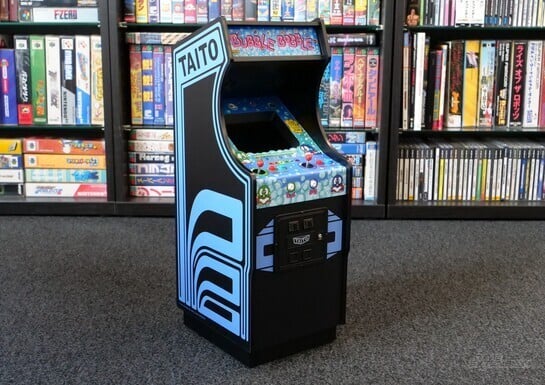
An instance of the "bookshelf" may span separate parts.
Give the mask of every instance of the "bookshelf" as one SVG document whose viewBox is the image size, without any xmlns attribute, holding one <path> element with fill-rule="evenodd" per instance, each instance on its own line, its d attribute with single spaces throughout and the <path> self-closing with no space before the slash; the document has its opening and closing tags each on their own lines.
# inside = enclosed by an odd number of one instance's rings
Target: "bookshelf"
<svg viewBox="0 0 545 385">
<path fill-rule="evenodd" d="M 124 19 L 124 5 L 122 1 L 108 2 L 110 47 L 111 51 L 111 81 L 113 108 L 116 113 L 112 115 L 113 140 L 115 149 L 114 160 L 116 185 L 115 189 L 116 213 L 120 215 L 149 215 L 174 216 L 174 198 L 166 197 L 139 197 L 131 196 L 129 191 L 128 152 L 128 135 L 132 128 L 167 128 L 160 126 L 142 126 L 131 124 L 129 85 L 129 55 L 119 53 L 128 53 L 128 46 L 125 39 L 127 33 L 136 32 L 192 32 L 199 28 L 202 24 L 127 23 Z M 387 152 L 390 115 L 387 107 L 390 101 L 390 85 L 391 62 L 387 59 L 380 61 L 379 98 L 379 106 L 378 126 L 365 130 L 368 140 L 376 140 L 379 148 L 377 156 L 376 200 L 353 200 L 352 218 L 384 218 L 386 214 L 386 189 L 388 156 Z M 376 34 L 382 57 L 389 58 L 392 54 L 393 2 L 382 2 L 381 15 L 382 23 L 378 25 L 352 26 L 326 25 L 327 33 L 351 33 L 372 32 Z"/>
<path fill-rule="evenodd" d="M 545 206 L 537 191 L 543 168 L 539 168 L 539 155 L 535 156 L 534 166 L 526 171 L 526 186 L 508 172 L 520 166 L 516 162 L 517 147 L 522 142 L 522 148 L 545 145 L 545 126 L 529 127 L 523 124 L 518 126 L 496 126 L 496 121 L 490 126 L 484 127 L 480 122 L 472 126 L 462 127 L 445 127 L 434 130 L 429 120 L 421 129 L 404 129 L 403 100 L 403 87 L 392 87 L 392 97 L 390 106 L 392 121 L 389 148 L 389 164 L 387 206 L 387 218 L 477 219 L 541 219 L 545 217 Z M 418 32 L 424 34 L 429 40 L 429 47 L 435 47 L 438 43 L 456 40 L 486 40 L 499 41 L 534 40 L 543 35 L 543 28 L 535 26 L 501 26 L 495 25 L 447 26 L 425 25 L 406 27 L 407 5 L 404 1 L 396 5 L 394 30 L 392 84 L 403 84 L 404 37 L 407 31 L 414 37 Z M 455 159 L 452 164 L 463 165 L 459 174 L 456 168 L 448 168 L 457 182 L 451 182 L 460 193 L 446 194 L 440 199 L 434 192 L 441 189 L 430 181 L 430 196 L 427 200 L 423 194 L 418 195 L 416 184 L 412 198 L 404 192 L 413 190 L 410 179 L 405 172 L 406 158 L 418 158 L 418 145 L 423 143 L 427 145 L 441 143 L 453 144 L 462 150 L 444 150 L 457 152 L 444 152 L 445 159 Z M 472 170 L 478 170 L 481 177 L 482 159 L 490 158 L 472 147 L 475 143 L 499 147 L 501 159 L 493 161 L 497 168 L 491 166 L 490 177 L 499 182 L 496 189 L 494 181 L 488 185 L 482 184 L 483 194 L 479 200 L 481 185 L 473 176 Z M 424 176 L 424 183 L 438 178 L 433 167 L 433 177 Z M 439 158 L 435 158 L 433 164 L 422 161 L 424 165 L 434 167 Z M 408 167 L 419 167 L 419 162 Z M 423 174 L 416 172 L 414 179 Z M 526 158 L 530 165 L 531 155 Z M 434 105 L 427 103 L 426 108 Z"/>
<path fill-rule="evenodd" d="M 103 87 L 104 113 L 104 124 L 96 125 L 51 124 L 7 125 L 0 127 L 0 138 L 13 138 L 46 137 L 85 140 L 99 139 L 105 141 L 105 148 L 107 191 L 107 196 L 102 198 L 66 197 L 50 197 L 0 196 L 0 214 L 7 215 L 113 215 L 115 211 L 114 164 L 112 160 L 114 155 L 111 127 L 111 95 L 109 87 Z M 12 41 L 14 35 L 99 35 L 102 49 L 103 79 L 110 79 L 109 33 L 108 26 L 108 12 L 107 7 L 100 5 L 98 9 L 98 21 L 92 22 L 34 22 L 4 21 L 0 23 L 0 33 Z"/>
</svg>

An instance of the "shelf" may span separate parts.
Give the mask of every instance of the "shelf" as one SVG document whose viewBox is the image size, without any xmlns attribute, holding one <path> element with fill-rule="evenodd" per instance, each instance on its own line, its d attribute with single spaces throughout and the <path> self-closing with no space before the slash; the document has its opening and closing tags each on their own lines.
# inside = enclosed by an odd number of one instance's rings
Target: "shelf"
<svg viewBox="0 0 545 385">
<path fill-rule="evenodd" d="M 71 23 L 65 22 L 61 23 L 51 22 L 0 22 L 0 32 L 5 32 L 25 34 L 44 34 L 44 30 L 49 34 L 66 34 L 68 30 L 77 30 L 77 33 L 82 34 L 87 34 L 98 33 L 100 26 L 100 22 L 83 22 Z"/>
<path fill-rule="evenodd" d="M 0 137 L 19 137 L 23 136 L 27 137 L 30 135 L 38 135 L 42 136 L 45 135 L 50 136 L 54 135 L 59 136 L 82 135 L 88 137 L 92 136 L 97 137 L 102 137 L 104 134 L 104 127 L 98 126 L 67 126 L 45 125 L 40 126 L 36 125 L 26 125 L 4 126 L 0 126 Z"/>
<path fill-rule="evenodd" d="M 545 134 L 545 128 L 541 127 L 539 128 L 492 128 L 476 127 L 474 128 L 451 128 L 440 130 L 399 130 L 398 132 L 400 136 L 418 136 L 431 137 L 454 136 L 484 136 L 488 137 L 497 136 L 511 136 L 515 137 L 526 136 L 540 136 Z"/>
<path fill-rule="evenodd" d="M 399 202 L 388 205 L 387 212 L 387 218 L 392 219 L 529 219 L 543 219 L 545 216 L 545 202 L 534 202 L 523 201 L 521 202 Z"/>
<path fill-rule="evenodd" d="M 129 200 L 124 202 L 116 202 L 116 215 L 127 216 L 157 216 L 161 217 L 164 216 L 175 217 L 175 198 L 158 198 L 133 197 Z"/>
<path fill-rule="evenodd" d="M 18 197 L 2 197 L 0 201 L 0 215 L 87 215 L 91 216 L 98 215 L 115 215 L 115 204 L 106 200 L 106 198 L 40 198 Z"/>
<path fill-rule="evenodd" d="M 356 200 L 352 201 L 351 215 L 352 219 L 384 219 L 386 215 L 386 206 L 383 204 L 378 204 L 372 201 Z"/>
</svg>

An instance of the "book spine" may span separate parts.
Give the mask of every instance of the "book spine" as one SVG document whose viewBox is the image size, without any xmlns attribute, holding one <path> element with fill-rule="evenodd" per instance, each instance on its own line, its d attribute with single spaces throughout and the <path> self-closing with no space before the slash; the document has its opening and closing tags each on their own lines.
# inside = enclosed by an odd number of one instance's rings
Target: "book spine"
<svg viewBox="0 0 545 385">
<path fill-rule="evenodd" d="M 183 24 L 185 21 L 184 6 L 185 8 L 184 0 L 172 0 L 172 23 L 177 24 Z"/>
<path fill-rule="evenodd" d="M 355 0 L 355 25 L 361 26 L 362 25 L 367 25 L 367 7 L 368 1 L 366 0 Z"/>
<path fill-rule="evenodd" d="M 46 76 L 47 104 L 47 123 L 53 125 L 59 125 L 62 123 L 61 108 L 61 78 L 60 74 L 61 70 L 60 49 L 60 40 L 59 36 L 53 35 L 45 35 L 45 52 L 47 73 Z"/>
<path fill-rule="evenodd" d="M 173 13 L 172 4 L 172 0 L 160 0 L 159 18 L 159 22 L 162 23 L 168 23 L 166 24 L 172 23 L 172 17 Z"/>
<path fill-rule="evenodd" d="M 32 100 L 33 104 L 33 123 L 38 125 L 47 123 L 46 81 L 45 58 L 44 36 L 36 35 L 30 35 L 30 52 L 31 74 L 31 87 L 33 96 Z"/>
<path fill-rule="evenodd" d="M 509 89 L 510 70 L 511 44 L 507 41 L 498 41 L 496 64 L 495 101 L 495 127 L 506 127 L 508 122 L 508 106 L 510 87 Z"/>
<path fill-rule="evenodd" d="M 378 86 L 379 80 L 380 56 L 380 48 L 376 47 L 372 48 L 369 48 L 367 54 L 367 64 L 366 68 L 367 72 L 366 81 L 365 119 L 365 128 L 376 128 L 379 124 L 378 117 L 379 103 L 378 105 L 379 97 L 379 90 Z"/>
<path fill-rule="evenodd" d="M 23 125 L 31 125 L 33 122 L 33 115 L 32 110 L 33 108 L 31 86 L 31 74 L 30 51 L 30 43 L 29 36 L 15 35 L 14 38 L 16 75 L 17 79 L 17 98 L 18 120 L 18 124 Z"/>
<path fill-rule="evenodd" d="M 464 74 L 463 66 L 464 60 L 464 45 L 463 41 L 454 41 L 450 44 L 449 57 L 448 84 L 446 112 L 446 127 L 451 128 L 457 128 L 461 127 L 462 123 L 463 96 Z"/>
<path fill-rule="evenodd" d="M 2 99 L 1 104 L 1 124 L 15 125 L 18 123 L 17 112 L 16 72 L 15 67 L 15 59 L 14 50 L 10 48 L 0 49 L 0 78 L 1 82 L 0 87 L 0 91 Z"/>
<path fill-rule="evenodd" d="M 330 62 L 326 67 L 323 75 L 321 81 L 318 94 L 318 102 L 320 118 L 320 121 L 323 127 L 327 127 L 329 120 L 329 106 L 330 102 L 329 95 L 329 90 L 330 68 Z"/>
<path fill-rule="evenodd" d="M 293 21 L 306 21 L 306 0 L 294 0 L 294 12 Z"/>
<path fill-rule="evenodd" d="M 159 23 L 159 17 L 160 19 L 159 10 L 159 3 L 158 5 L 159 0 L 148 0 L 148 23 L 151 24 L 155 24 Z"/>
<path fill-rule="evenodd" d="M 269 0 L 270 8 L 269 15 L 270 21 L 281 21 L 282 11 L 282 1 L 280 0 Z"/>
<path fill-rule="evenodd" d="M 142 64 L 141 45 L 131 44 L 129 48 L 130 82 L 131 98 L 131 123 L 134 125 L 139 125 L 143 124 L 143 119 L 142 94 L 143 90 L 142 83 Z"/>
<path fill-rule="evenodd" d="M 135 0 L 124 0 L 124 21 L 128 23 L 135 23 L 136 21 L 135 6 Z"/>
<path fill-rule="evenodd" d="M 364 179 L 364 200 L 368 201 L 372 201 L 376 199 L 376 167 L 377 155 L 378 149 L 377 142 L 373 141 L 367 141 L 366 144 L 365 160 Z"/>
<path fill-rule="evenodd" d="M 333 47 L 331 50 L 330 73 L 330 89 L 329 106 L 330 110 L 329 115 L 329 127 L 340 127 L 341 121 L 341 110 L 342 100 L 341 86 L 343 71 L 342 47 Z"/>
<path fill-rule="evenodd" d="M 464 78 L 463 87 L 463 99 L 462 122 L 462 127 L 473 127 L 477 126 L 477 119 L 478 113 L 477 109 L 478 101 L 479 71 L 480 42 L 477 40 L 467 40 L 465 43 Z"/>
<path fill-rule="evenodd" d="M 197 0 L 184 0 L 184 13 L 185 23 L 197 23 Z"/>
<path fill-rule="evenodd" d="M 521 127 L 523 122 L 524 91 L 525 77 L 526 61 L 527 41 L 514 41 L 512 48 L 512 53 L 511 68 L 512 66 L 511 76 L 509 112 L 509 127 Z"/>
<path fill-rule="evenodd" d="M 75 35 L 76 69 L 76 125 L 89 125 L 91 121 L 91 113 L 90 78 L 90 40 L 88 35 Z"/>
<path fill-rule="evenodd" d="M 244 6 L 245 0 L 232 0 L 232 20 L 235 21 L 243 21 L 244 19 Z"/>
<path fill-rule="evenodd" d="M 331 1 L 330 12 L 330 24 L 333 25 L 342 25 L 343 13 L 343 1 L 341 0 L 333 0 Z"/>
<path fill-rule="evenodd" d="M 165 85 L 164 62 L 164 50 L 162 45 L 155 45 L 153 48 L 153 82 L 154 118 L 153 125 L 165 125 Z"/>
<path fill-rule="evenodd" d="M 481 40 L 479 70 L 478 115 L 478 125 L 482 127 L 492 127 L 493 123 L 494 91 L 495 62 L 496 56 L 496 42 L 492 40 Z"/>
<path fill-rule="evenodd" d="M 210 0 L 208 3 L 208 15 L 209 21 L 211 21 L 221 16 L 220 1 L 221 0 Z"/>
<path fill-rule="evenodd" d="M 354 47 L 343 47 L 343 65 L 342 88 L 341 95 L 342 101 L 341 108 L 342 106 L 341 127 L 353 127 L 353 116 L 354 84 L 354 71 L 355 49 Z"/>
<path fill-rule="evenodd" d="M 318 0 L 306 0 L 306 21 L 312 21 L 317 18 L 318 18 Z"/>
<path fill-rule="evenodd" d="M 247 21 L 257 21 L 257 0 L 245 0 L 244 11 L 244 20 Z"/>
<path fill-rule="evenodd" d="M 281 20 L 287 22 L 294 21 L 295 13 L 295 1 L 297 0 L 281 0 Z"/>
<path fill-rule="evenodd" d="M 148 23 L 148 0 L 135 0 L 135 18 L 137 23 Z"/>
<path fill-rule="evenodd" d="M 143 121 L 143 125 L 153 125 L 154 121 L 154 107 L 153 70 L 153 47 L 150 45 L 144 45 L 141 47 L 142 69 L 142 99 Z"/>
<path fill-rule="evenodd" d="M 327 25 L 331 24 L 331 4 L 329 0 L 318 0 L 318 16 L 323 20 L 325 25 Z"/>
<path fill-rule="evenodd" d="M 342 24 L 348 26 L 354 25 L 355 23 L 355 7 L 354 0 L 343 0 L 343 17 Z"/>
<path fill-rule="evenodd" d="M 269 0 L 258 0 L 257 5 L 257 20 L 260 21 L 264 21 L 266 22 L 270 20 L 270 5 Z"/>
<path fill-rule="evenodd" d="M 380 25 L 381 13 L 381 2 L 378 0 L 368 0 L 367 10 L 368 20 L 368 25 Z"/>
<path fill-rule="evenodd" d="M 231 21 L 232 19 L 233 4 L 233 0 L 221 0 L 221 16 L 225 17 L 226 21 Z M 274 0 L 279 2 L 281 0 Z M 276 21 L 280 21 L 280 18 Z M 271 0 L 271 4 L 272 4 L 272 0 Z M 272 13 L 272 8 L 271 11 Z"/>
<path fill-rule="evenodd" d="M 354 84 L 354 94 L 353 123 L 354 127 L 359 128 L 365 127 L 365 118 L 366 96 L 367 65 L 367 47 L 356 47 L 355 52 Z"/>
<path fill-rule="evenodd" d="M 76 88 L 75 69 L 76 65 L 75 46 L 75 40 L 74 36 L 60 36 L 61 62 L 61 118 L 62 124 L 73 125 L 75 124 L 76 108 Z"/>
<path fill-rule="evenodd" d="M 528 48 L 526 66 L 526 75 L 524 91 L 523 125 L 525 127 L 538 127 L 539 115 L 539 100 L 541 83 L 542 49 L 542 41 L 532 40 L 528 42 Z"/>
<path fill-rule="evenodd" d="M 173 65 L 172 46 L 164 46 L 164 53 L 165 75 L 164 73 L 165 81 L 165 125 L 170 126 L 174 124 L 173 87 Z"/>
<path fill-rule="evenodd" d="M 103 126 L 104 124 L 104 106 L 103 77 L 102 54 L 101 36 L 97 35 L 90 35 L 90 44 L 91 50 L 90 54 L 91 62 L 91 82 L 90 86 L 91 90 L 91 124 Z"/>
</svg>

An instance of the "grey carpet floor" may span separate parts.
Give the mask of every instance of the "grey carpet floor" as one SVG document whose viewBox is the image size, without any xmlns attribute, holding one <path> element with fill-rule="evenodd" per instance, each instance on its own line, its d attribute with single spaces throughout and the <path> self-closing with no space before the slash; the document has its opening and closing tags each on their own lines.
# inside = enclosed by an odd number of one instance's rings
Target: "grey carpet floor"
<svg viewBox="0 0 545 385">
<path fill-rule="evenodd" d="M 337 328 L 337 339 L 330 344 L 249 369 L 184 326 L 182 312 L 175 304 L 175 267 L 174 218 L 27 217 L 0 217 L 0 384 L 361 384 L 545 384 L 545 221 L 353 221 L 348 278 L 347 323 Z"/>
</svg>

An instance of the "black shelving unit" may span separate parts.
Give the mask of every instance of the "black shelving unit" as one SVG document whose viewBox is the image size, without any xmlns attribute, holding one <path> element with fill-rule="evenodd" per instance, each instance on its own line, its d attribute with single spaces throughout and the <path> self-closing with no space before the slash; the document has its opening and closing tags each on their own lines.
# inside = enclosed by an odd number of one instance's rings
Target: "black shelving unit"
<svg viewBox="0 0 545 385">
<path fill-rule="evenodd" d="M 115 183 L 113 138 L 111 134 L 112 105 L 111 90 L 108 86 L 108 81 L 111 77 L 109 30 L 107 2 L 99 1 L 99 21 L 92 23 L 82 23 L 26 22 L 0 22 L 0 33 L 12 36 L 17 34 L 24 35 L 38 34 L 42 35 L 51 34 L 59 35 L 76 34 L 87 35 L 96 34 L 101 36 L 103 68 L 104 94 L 104 126 L 55 126 L 51 125 L 37 126 L 32 125 L 4 126 L 0 127 L 0 137 L 13 138 L 22 138 L 32 136 L 38 136 L 97 139 L 95 138 L 104 138 L 106 146 L 107 188 L 107 198 L 54 198 L 0 197 L 0 215 L 115 215 Z"/>
<path fill-rule="evenodd" d="M 111 64 L 111 84 L 114 115 L 112 119 L 113 137 L 115 148 L 114 156 L 116 188 L 115 187 L 116 214 L 125 215 L 174 216 L 174 198 L 130 197 L 128 179 L 127 138 L 128 133 L 131 128 L 130 119 L 129 70 L 128 53 L 125 37 L 125 32 L 192 32 L 200 28 L 201 24 L 152 24 L 126 23 L 123 19 L 123 1 L 112 1 L 108 3 Z M 380 126 L 374 130 L 367 130 L 369 136 L 377 140 L 379 148 L 378 157 L 377 199 L 373 201 L 353 200 L 352 218 L 385 218 L 386 212 L 388 161 L 388 135 L 390 131 L 390 116 L 388 108 L 390 101 L 391 77 L 391 63 L 394 19 L 393 14 L 394 6 L 393 2 L 383 1 L 381 13 L 383 22 L 380 26 L 326 26 L 327 33 L 375 32 L 381 49 L 380 88 Z"/>
<path fill-rule="evenodd" d="M 403 37 L 404 31 L 423 32 L 430 36 L 430 47 L 436 43 L 449 40 L 492 39 L 497 40 L 530 39 L 540 39 L 545 29 L 537 27 L 438 26 L 428 26 L 408 27 L 404 25 L 406 14 L 406 1 L 396 2 L 394 16 L 392 58 L 392 87 L 390 109 L 392 130 L 389 139 L 388 155 L 389 161 L 387 184 L 386 218 L 403 219 L 545 219 L 545 202 L 531 201 L 494 201 L 490 202 L 474 201 L 396 201 L 397 165 L 398 147 L 402 138 L 462 138 L 469 139 L 492 138 L 534 138 L 545 139 L 545 127 L 533 128 L 490 129 L 481 127 L 439 130 L 423 129 L 419 131 L 401 130 L 402 88 L 394 85 L 402 85 Z"/>
</svg>

